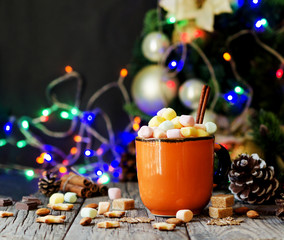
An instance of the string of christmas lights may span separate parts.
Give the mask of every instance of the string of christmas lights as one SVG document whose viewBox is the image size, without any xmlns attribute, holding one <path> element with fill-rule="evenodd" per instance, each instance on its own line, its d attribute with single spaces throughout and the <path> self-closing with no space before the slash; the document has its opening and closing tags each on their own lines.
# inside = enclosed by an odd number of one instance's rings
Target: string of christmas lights
<svg viewBox="0 0 284 240">
<path fill-rule="evenodd" d="M 24 116 L 17 119 L 12 116 L 4 126 L 5 138 L 0 139 L 0 147 L 10 144 L 22 149 L 28 145 L 40 150 L 41 154 L 36 158 L 36 162 L 40 165 L 42 169 L 50 168 L 50 171 L 58 171 L 62 174 L 66 173 L 70 167 L 81 174 L 85 174 L 99 183 L 107 183 L 111 180 L 114 182 L 119 180 L 121 170 L 119 166 L 121 154 L 123 150 L 118 144 L 113 130 L 111 121 L 107 114 L 101 109 L 97 107 L 93 107 L 97 99 L 112 88 L 119 88 L 125 103 L 129 103 L 130 99 L 124 84 L 124 80 L 128 73 L 126 68 L 121 70 L 118 81 L 109 83 L 98 90 L 93 94 L 89 100 L 85 111 L 79 110 L 83 81 L 80 75 L 69 66 L 65 67 L 66 74 L 52 81 L 47 87 L 46 94 L 51 106 L 41 111 L 41 116 L 34 118 Z M 75 102 L 72 106 L 63 102 L 59 101 L 54 89 L 59 85 L 68 81 L 76 81 L 76 91 Z M 129 123 L 122 132 L 120 141 L 124 141 L 125 146 L 135 138 L 140 127 L 141 118 L 137 117 L 134 118 L 129 115 Z M 73 143 L 68 153 L 56 146 L 46 143 L 38 137 L 38 132 L 51 138 L 58 139 L 73 138 Z M 69 128 L 65 131 L 61 132 L 50 130 L 46 125 L 51 115 L 58 112 L 62 120 L 69 122 Z M 94 122 L 97 117 L 102 117 L 107 130 L 107 136 L 102 136 L 96 129 Z M 17 141 L 12 140 L 11 136 L 15 127 L 18 127 L 21 133 L 21 138 Z M 24 169 L 25 175 L 29 178 L 35 176 L 35 169 Z M 107 152 L 112 154 L 113 159 L 109 164 L 104 161 L 103 157 Z M 75 166 L 76 162 L 83 157 L 85 158 L 85 163 L 80 167 Z M 99 147 L 93 149 L 94 142 L 100 142 Z M 37 170 L 36 175 L 40 175 Z"/>
</svg>

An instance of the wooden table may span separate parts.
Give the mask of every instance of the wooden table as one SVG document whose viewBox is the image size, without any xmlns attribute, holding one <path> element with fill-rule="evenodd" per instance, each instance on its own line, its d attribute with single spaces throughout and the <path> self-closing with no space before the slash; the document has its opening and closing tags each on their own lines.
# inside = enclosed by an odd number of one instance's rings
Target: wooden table
<svg viewBox="0 0 284 240">
<path fill-rule="evenodd" d="M 36 216 L 35 210 L 27 211 L 23 210 L 17 211 L 14 206 L 6 207 L 0 207 L 0 211 L 6 210 L 14 213 L 14 217 L 4 218 L 0 218 L 0 239 L 32 240 L 33 239 L 70 239 L 74 240 L 93 239 L 109 239 L 113 240 L 120 239 L 126 240 L 131 239 L 149 240 L 154 239 L 206 239 L 211 240 L 218 239 L 284 239 L 284 221 L 274 215 L 269 215 L 265 214 L 266 209 L 272 206 L 249 206 L 262 212 L 260 219 L 251 219 L 244 217 L 244 221 L 241 225 L 231 226 L 218 226 L 205 224 L 211 219 L 208 216 L 208 209 L 206 208 L 201 215 L 194 217 L 192 221 L 177 228 L 173 231 L 165 232 L 160 231 L 153 228 L 150 223 L 140 223 L 136 224 L 122 223 L 119 229 L 101 229 L 97 228 L 96 223 L 107 219 L 100 216 L 94 219 L 91 225 L 82 227 L 79 223 L 81 217 L 79 213 L 82 207 L 92 202 L 108 201 L 108 197 L 98 197 L 86 199 L 78 199 L 72 211 L 65 212 L 53 211 L 52 214 L 57 215 L 66 214 L 66 223 L 55 225 L 57 224 L 48 225 L 44 223 L 35 223 Z M 127 212 L 127 216 L 135 217 L 138 216 L 144 216 L 155 219 L 154 222 L 166 221 L 166 218 L 158 217 L 153 216 L 143 205 L 140 198 L 137 183 L 120 183 L 118 184 L 109 184 L 110 187 L 114 186 L 122 188 L 123 197 L 129 197 L 135 199 L 136 209 Z M 46 206 L 49 199 L 39 194 L 36 194 Z M 235 206 L 241 206 L 238 202 Z"/>
</svg>

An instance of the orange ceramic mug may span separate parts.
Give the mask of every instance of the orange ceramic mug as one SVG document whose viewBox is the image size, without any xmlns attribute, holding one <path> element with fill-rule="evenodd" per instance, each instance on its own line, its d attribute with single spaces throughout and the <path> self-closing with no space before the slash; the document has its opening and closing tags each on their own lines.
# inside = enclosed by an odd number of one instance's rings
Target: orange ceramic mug
<svg viewBox="0 0 284 240">
<path fill-rule="evenodd" d="M 214 158 L 214 149 L 219 159 L 219 168 L 215 174 L 218 181 L 223 176 L 227 176 L 230 164 L 230 157 L 226 149 L 220 145 L 214 143 L 214 136 L 209 137 L 173 139 L 148 139 L 136 138 L 136 154 L 138 182 L 141 199 L 144 204 L 154 215 L 167 216 L 175 216 L 177 211 L 181 209 L 188 209 L 192 210 L 194 214 L 198 214 L 208 203 L 212 194 L 213 184 Z"/>
</svg>

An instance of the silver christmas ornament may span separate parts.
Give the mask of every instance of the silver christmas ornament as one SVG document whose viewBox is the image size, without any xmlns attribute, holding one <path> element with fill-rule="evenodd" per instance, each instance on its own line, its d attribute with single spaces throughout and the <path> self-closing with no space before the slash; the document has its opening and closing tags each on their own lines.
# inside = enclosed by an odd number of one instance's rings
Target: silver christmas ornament
<svg viewBox="0 0 284 240">
<path fill-rule="evenodd" d="M 199 101 L 202 88 L 204 84 L 201 80 L 197 79 L 189 79 L 182 84 L 179 89 L 179 98 L 183 105 L 188 108 L 194 110 L 198 108 Z"/>
<path fill-rule="evenodd" d="M 171 100 L 177 95 L 178 83 L 177 79 L 173 78 L 169 78 L 166 74 L 166 72 L 162 66 L 156 65 L 149 65 L 140 70 L 135 77 L 132 83 L 131 89 L 131 93 L 135 103 L 141 111 L 150 115 L 156 115 L 157 111 L 164 107 L 167 107 Z"/>
<path fill-rule="evenodd" d="M 170 46 L 170 42 L 166 35 L 162 34 L 164 33 L 156 32 L 152 32 L 145 37 L 142 42 L 142 52 L 145 57 L 151 61 L 156 62 L 160 61 L 161 60 L 166 49 Z"/>
</svg>

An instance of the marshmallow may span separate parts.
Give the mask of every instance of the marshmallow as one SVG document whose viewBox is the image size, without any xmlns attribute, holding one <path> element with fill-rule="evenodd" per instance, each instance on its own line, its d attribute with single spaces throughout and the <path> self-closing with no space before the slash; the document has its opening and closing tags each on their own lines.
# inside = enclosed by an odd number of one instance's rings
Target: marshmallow
<svg viewBox="0 0 284 240">
<path fill-rule="evenodd" d="M 206 131 L 206 128 L 204 124 L 195 124 L 194 127 L 198 129 L 202 129 L 202 130 Z"/>
<path fill-rule="evenodd" d="M 142 126 L 138 132 L 138 136 L 142 138 L 149 138 L 153 136 L 153 129 L 150 127 L 146 126 Z"/>
<path fill-rule="evenodd" d="M 184 127 L 180 129 L 181 133 L 182 136 L 185 137 L 195 137 L 197 134 L 197 129 L 193 127 Z"/>
<path fill-rule="evenodd" d="M 174 129 L 174 125 L 171 121 L 167 120 L 163 122 L 159 125 L 159 128 L 165 131 L 172 129 Z"/>
<path fill-rule="evenodd" d="M 170 138 L 181 138 L 182 137 L 181 134 L 180 129 L 171 129 L 167 131 L 167 137 Z"/>
<path fill-rule="evenodd" d="M 95 218 L 97 215 L 97 210 L 92 208 L 82 208 L 81 213 L 81 217 L 86 217 Z"/>
<path fill-rule="evenodd" d="M 190 127 L 194 126 L 195 122 L 194 118 L 190 115 L 181 115 L 179 119 L 179 121 L 183 126 L 187 127 L 191 126 Z"/>
<path fill-rule="evenodd" d="M 174 124 L 174 128 L 176 129 L 179 129 L 183 127 L 184 126 L 180 123 L 179 119 L 181 118 L 178 116 L 176 117 L 170 121 Z"/>
<path fill-rule="evenodd" d="M 208 123 L 205 123 L 206 130 L 209 134 L 213 134 L 217 131 L 217 127 L 215 123 L 211 122 L 206 122 Z"/>
<path fill-rule="evenodd" d="M 116 199 L 121 198 L 121 189 L 119 188 L 109 188 L 108 191 L 108 195 L 111 200 L 112 200 Z"/>
<path fill-rule="evenodd" d="M 209 136 L 209 132 L 208 134 L 205 130 L 201 129 L 197 129 L 197 137 L 202 137 Z"/>
<path fill-rule="evenodd" d="M 65 202 L 74 203 L 78 200 L 77 199 L 76 193 L 72 192 L 66 192 L 64 196 L 64 200 Z"/>
<path fill-rule="evenodd" d="M 108 202 L 99 202 L 98 210 L 98 214 L 104 214 L 104 213 L 109 211 L 110 207 L 110 203 Z"/>
<path fill-rule="evenodd" d="M 159 128 L 155 128 L 157 129 L 154 129 L 153 137 L 156 138 L 167 138 L 167 135 L 165 131 Z"/>
<path fill-rule="evenodd" d="M 177 116 L 176 112 L 171 108 L 168 108 L 162 112 L 162 117 L 166 119 L 167 120 L 171 120 Z"/>
<path fill-rule="evenodd" d="M 148 126 L 151 127 L 158 127 L 161 123 L 165 121 L 166 119 L 160 116 L 155 116 L 149 121 Z"/>
<path fill-rule="evenodd" d="M 49 199 L 49 203 L 52 204 L 63 203 L 64 201 L 64 194 L 60 193 L 54 193 L 54 195 L 53 193 Z"/>
<path fill-rule="evenodd" d="M 186 223 L 192 220 L 193 216 L 193 212 L 190 210 L 184 209 L 186 210 L 179 210 L 176 214 L 176 218 L 180 219 Z"/>
<path fill-rule="evenodd" d="M 163 112 L 164 113 L 167 108 L 163 108 L 157 112 L 157 116 L 163 117 L 162 116 Z"/>
</svg>

